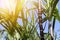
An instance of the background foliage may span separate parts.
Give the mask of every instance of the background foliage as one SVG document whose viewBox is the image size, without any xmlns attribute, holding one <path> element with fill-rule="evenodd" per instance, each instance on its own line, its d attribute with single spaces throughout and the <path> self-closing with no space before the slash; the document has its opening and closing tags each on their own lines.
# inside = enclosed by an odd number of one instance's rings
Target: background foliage
<svg viewBox="0 0 60 40">
<path fill-rule="evenodd" d="M 38 21 L 38 8 L 39 8 L 39 5 L 38 5 L 39 1 L 36 1 L 34 0 L 33 2 L 32 0 L 13 0 L 13 1 L 12 0 L 11 1 L 9 0 L 9 3 L 10 3 L 10 10 L 8 8 L 7 9 L 4 9 L 4 8 L 0 8 L 0 23 L 5 29 L 4 30 L 0 30 L 1 39 L 4 35 L 3 35 L 5 33 L 6 35 L 4 39 L 6 39 L 6 40 L 40 40 L 40 32 L 39 32 L 40 30 L 38 31 L 39 28 L 39 23 L 38 23 L 39 21 Z M 45 25 L 46 25 L 46 23 L 45 22 L 47 22 L 48 19 L 48 22 L 53 23 L 51 25 L 53 27 L 53 30 L 52 31 L 54 31 L 54 28 L 55 26 L 54 26 L 57 19 L 58 21 L 60 21 L 60 15 L 59 15 L 59 10 L 58 10 L 58 7 L 56 6 L 59 0 L 41 0 L 41 5 L 43 10 L 44 10 L 42 11 L 43 13 L 42 13 L 46 17 L 42 18 L 42 23 L 45 23 Z M 50 30 L 47 30 L 48 31 L 48 33 L 46 33 L 44 32 L 44 38 L 45 40 L 50 40 L 51 39 L 51 37 L 52 36 L 51 33 L 49 33 Z M 57 36 L 56 35 L 54 32 L 52 34 L 55 34 L 53 35 L 55 40 Z M 43 26 L 43 29 L 45 30 L 46 26 Z M 14 6 L 12 5 L 13 4 L 13 1 L 14 1 L 14 4 L 16 4 Z M 50 24 L 47 24 L 50 25 Z M 20 23 L 22 23 L 20 24 Z M 53 21 L 53 22 L 52 21 Z M 49 27 L 49 26 L 48 26 Z M 50 28 L 49 28 L 50 29 Z"/>
</svg>

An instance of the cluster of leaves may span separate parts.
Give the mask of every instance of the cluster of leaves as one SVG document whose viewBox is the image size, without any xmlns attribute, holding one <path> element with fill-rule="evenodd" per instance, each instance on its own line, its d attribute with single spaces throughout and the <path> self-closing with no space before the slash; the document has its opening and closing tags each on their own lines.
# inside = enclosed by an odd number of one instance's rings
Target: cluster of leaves
<svg viewBox="0 0 60 40">
<path fill-rule="evenodd" d="M 3 9 L 3 8 L 0 8 L 0 23 L 6 30 L 8 34 L 7 36 L 9 37 L 7 38 L 8 40 L 12 40 L 16 38 L 16 40 L 20 39 L 20 40 L 37 40 L 38 39 L 39 40 L 39 36 L 37 32 L 35 24 L 36 24 L 34 20 L 34 12 L 32 12 L 32 16 L 30 16 L 32 22 L 29 22 L 28 18 L 30 14 L 30 12 L 28 11 L 33 10 L 34 8 L 31 8 L 29 9 L 26 7 L 26 5 L 25 5 L 26 12 L 24 12 L 24 7 L 23 8 L 24 0 L 21 1 L 20 0 L 16 0 L 16 7 L 15 10 L 12 8 L 13 9 L 11 13 L 8 9 Z M 22 19 L 22 23 L 23 23 L 22 25 L 24 26 L 22 26 L 17 22 L 18 19 Z M 11 39 L 12 36 L 12 39 Z M 20 15 L 22 15 L 20 16 Z M 27 16 L 25 17 L 25 16 Z M 17 34 L 19 34 L 17 35 Z M 11 35 L 9 36 L 9 35 Z M 17 36 L 19 36 L 17 37 Z M 25 14 L 24 14 L 25 13 Z"/>
<path fill-rule="evenodd" d="M 15 0 L 16 1 L 16 6 L 14 10 L 12 6 L 12 11 L 10 12 L 8 9 L 3 9 L 3 8 L 0 8 L 0 23 L 4 27 L 9 34 L 8 35 L 8 39 L 11 40 L 10 36 L 12 36 L 12 40 L 16 38 L 16 40 L 20 39 L 20 40 L 40 40 L 39 35 L 38 36 L 37 29 L 36 29 L 36 18 L 35 18 L 35 13 L 34 13 L 35 11 L 34 10 L 36 10 L 37 9 L 38 10 L 38 7 L 39 5 L 38 5 L 38 1 L 36 2 L 35 1 L 31 1 L 31 3 L 33 3 L 33 7 L 32 8 L 28 8 L 27 5 L 25 3 L 28 2 L 27 0 L 24 4 L 24 2 L 25 0 L 20 1 L 20 0 Z M 42 21 L 44 23 L 45 21 L 47 21 L 47 20 L 52 20 L 53 17 L 55 18 L 55 20 L 57 19 L 58 21 L 60 21 L 60 16 L 58 11 L 58 9 L 56 5 L 57 5 L 58 0 L 44 0 L 43 2 L 44 2 L 45 4 L 42 4 L 42 8 L 43 8 L 43 13 L 45 15 L 45 18 L 42 19 Z M 48 38 L 48 40 L 50 40 L 50 34 L 49 33 L 46 33 L 46 35 L 45 35 L 45 39 L 47 39 Z M 22 19 L 22 23 L 23 23 L 22 26 L 17 22 L 18 19 Z M 29 17 L 31 18 L 28 20 Z M 30 11 L 33 11 L 30 13 Z M 18 37 L 17 37 L 17 34 L 18 34 Z M 31 14 L 31 13 L 33 13 Z M 31 22 L 30 21 L 31 20 Z M 46 36 L 46 35 L 48 35 Z M 30 1 L 29 1 L 30 2 Z"/>
<path fill-rule="evenodd" d="M 43 23 L 48 20 L 49 21 L 50 20 L 51 22 L 53 18 L 53 25 L 52 23 L 53 27 L 53 28 L 52 32 L 54 29 L 56 20 L 60 21 L 60 15 L 58 9 L 57 4 L 59 0 L 44 0 L 43 3 L 45 4 L 42 4 L 43 13 L 45 17 L 42 19 L 42 23 Z M 47 33 L 46 32 L 47 37 L 44 39 L 49 40 L 50 40 L 50 36 L 49 35 L 51 34 Z M 39 6 L 37 2 L 33 2 L 34 4 L 37 8 L 38 10 L 38 6 Z M 46 27 L 46 26 L 45 25 L 45 27 Z M 49 27 L 49 26 L 48 25 L 48 27 Z"/>
</svg>

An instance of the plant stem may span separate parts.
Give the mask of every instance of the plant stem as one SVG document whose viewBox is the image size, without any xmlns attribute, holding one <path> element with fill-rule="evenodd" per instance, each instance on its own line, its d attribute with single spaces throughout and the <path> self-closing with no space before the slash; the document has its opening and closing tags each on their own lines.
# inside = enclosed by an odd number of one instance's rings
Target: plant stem
<svg viewBox="0 0 60 40">
<path fill-rule="evenodd" d="M 42 23 L 42 11 L 41 4 L 41 0 L 39 0 L 39 5 L 38 14 L 39 24 L 40 32 L 41 40 L 44 40 L 44 35 Z"/>
</svg>

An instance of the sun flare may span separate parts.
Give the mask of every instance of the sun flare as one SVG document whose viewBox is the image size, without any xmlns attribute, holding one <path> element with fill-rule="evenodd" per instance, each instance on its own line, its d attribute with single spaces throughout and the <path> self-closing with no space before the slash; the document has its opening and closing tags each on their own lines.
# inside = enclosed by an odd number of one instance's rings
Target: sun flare
<svg viewBox="0 0 60 40">
<path fill-rule="evenodd" d="M 0 8 L 6 9 L 10 11 L 8 12 L 15 12 L 17 8 L 18 11 L 22 9 L 22 5 L 24 2 L 24 0 L 1 0 L 0 3 Z"/>
<path fill-rule="evenodd" d="M 8 15 L 15 17 L 17 17 L 19 15 L 20 11 L 24 10 L 23 13 L 25 10 L 26 9 L 27 18 L 29 16 L 29 12 L 28 11 L 30 8 L 33 9 L 33 5 L 32 7 L 33 4 L 31 4 L 32 2 L 31 1 L 33 0 L 28 1 L 30 0 L 0 0 L 0 13 L 1 17 L 3 15 L 5 15 L 4 17 L 6 18 L 10 16 Z M 29 2 L 29 3 L 28 4 L 28 2 Z M 12 19 L 13 19 L 13 18 L 12 17 Z M 1 15 L 1 14 L 2 14 L 2 15 Z"/>
</svg>

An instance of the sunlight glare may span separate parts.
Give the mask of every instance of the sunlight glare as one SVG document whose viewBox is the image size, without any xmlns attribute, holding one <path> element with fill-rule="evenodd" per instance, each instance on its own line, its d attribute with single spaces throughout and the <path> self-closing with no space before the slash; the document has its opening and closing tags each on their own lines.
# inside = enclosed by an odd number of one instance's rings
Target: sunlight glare
<svg viewBox="0 0 60 40">
<path fill-rule="evenodd" d="M 19 6 L 21 10 L 22 6 L 23 2 L 24 4 L 24 0 L 0 0 L 0 8 L 7 9 L 10 11 L 8 12 L 15 12 L 16 10 L 16 6 Z M 18 10 L 20 9 L 18 8 L 17 8 Z M 18 3 L 18 4 L 17 5 L 17 3 Z M 19 3 L 20 3 L 20 4 L 19 5 Z"/>
</svg>

